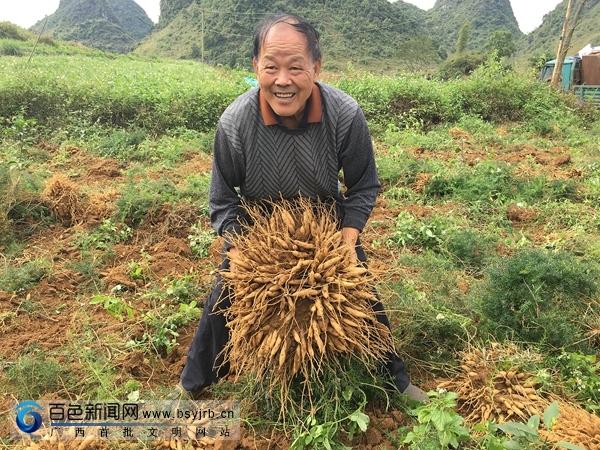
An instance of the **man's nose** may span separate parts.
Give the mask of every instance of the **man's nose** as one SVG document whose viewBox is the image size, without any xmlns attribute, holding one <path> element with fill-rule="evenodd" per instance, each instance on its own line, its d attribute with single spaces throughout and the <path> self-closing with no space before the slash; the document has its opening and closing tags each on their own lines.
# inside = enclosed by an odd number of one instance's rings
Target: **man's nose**
<svg viewBox="0 0 600 450">
<path fill-rule="evenodd" d="M 276 85 L 283 86 L 287 86 L 291 84 L 291 79 L 289 75 L 289 71 L 285 69 L 281 69 L 278 73 L 278 75 L 275 81 Z"/>
</svg>

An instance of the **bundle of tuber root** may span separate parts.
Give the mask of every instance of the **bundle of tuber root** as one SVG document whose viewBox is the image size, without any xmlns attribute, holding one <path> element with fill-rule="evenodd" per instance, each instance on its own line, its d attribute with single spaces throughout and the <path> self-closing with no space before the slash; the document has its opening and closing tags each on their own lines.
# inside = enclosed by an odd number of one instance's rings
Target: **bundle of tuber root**
<svg viewBox="0 0 600 450">
<path fill-rule="evenodd" d="M 225 350 L 233 371 L 239 375 L 248 374 L 260 381 L 266 381 L 270 391 L 277 387 L 284 397 L 293 379 L 299 376 L 304 380 L 317 380 L 324 367 L 339 367 L 339 356 L 353 355 L 371 368 L 394 348 L 390 330 L 377 320 L 371 304 L 375 298 L 372 274 L 351 258 L 349 245 L 344 243 L 331 207 L 301 199 L 294 201 L 280 201 L 269 205 L 270 215 L 262 206 L 246 207 L 252 223 L 243 233 L 232 237 L 232 242 L 237 251 L 231 260 L 231 269 L 221 273 L 233 293 L 231 305 L 225 312 L 230 332 L 230 340 Z"/>
<path fill-rule="evenodd" d="M 454 379 L 440 383 L 438 387 L 454 391 L 459 394 L 458 404 L 459 410 L 469 422 L 476 423 L 482 421 L 492 420 L 496 422 L 504 422 L 508 420 L 525 421 L 532 415 L 541 414 L 548 402 L 541 398 L 536 391 L 536 381 L 533 376 L 522 371 L 517 367 L 509 367 L 505 371 L 499 366 L 505 366 L 516 349 L 504 346 L 493 344 L 491 348 L 484 349 L 472 348 L 461 354 L 461 371 Z"/>
<path fill-rule="evenodd" d="M 526 422 L 533 415 L 541 416 L 548 405 L 554 400 L 559 401 L 559 415 L 554 425 L 550 431 L 544 428 L 539 429 L 541 434 L 548 442 L 558 443 L 562 441 L 580 445 L 591 450 L 600 450 L 600 418 L 579 407 L 568 403 L 553 395 L 544 395 L 538 391 L 539 384 L 534 376 L 521 369 L 524 363 L 537 359 L 538 355 L 520 350 L 515 345 L 494 343 L 488 348 L 471 348 L 461 353 L 461 371 L 452 379 L 438 383 L 438 388 L 444 388 L 458 393 L 458 409 L 468 422 L 475 424 L 480 422 L 491 421 L 498 423 L 509 421 Z"/>
</svg>

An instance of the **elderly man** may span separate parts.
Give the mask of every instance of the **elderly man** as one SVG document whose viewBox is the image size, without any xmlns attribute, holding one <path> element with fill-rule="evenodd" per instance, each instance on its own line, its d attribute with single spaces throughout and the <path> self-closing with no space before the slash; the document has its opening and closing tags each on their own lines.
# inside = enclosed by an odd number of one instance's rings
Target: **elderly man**
<svg viewBox="0 0 600 450">
<path fill-rule="evenodd" d="M 238 232 L 245 217 L 240 205 L 241 197 L 250 201 L 301 196 L 335 202 L 340 216 L 343 238 L 361 262 L 367 260 L 358 238 L 373 208 L 380 185 L 377 177 L 371 139 L 363 113 L 354 99 L 339 90 L 316 81 L 320 72 L 321 58 L 318 33 L 308 22 L 294 15 L 276 14 L 266 19 L 259 27 L 254 40 L 253 63 L 259 86 L 236 99 L 221 116 L 216 132 L 210 201 L 211 222 L 220 235 Z M 186 365 L 181 376 L 180 392 L 195 399 L 201 390 L 226 374 L 228 367 L 221 359 L 220 353 L 229 338 L 224 316 L 215 311 L 215 303 L 224 296 L 227 303 L 229 299 L 219 278 L 205 305 L 204 312 L 189 351 Z M 386 366 L 396 387 L 412 399 L 424 401 L 427 397 L 422 390 L 410 384 L 404 365 L 397 355 L 390 354 Z M 374 305 L 379 321 L 389 326 L 381 302 Z M 342 195 L 337 177 L 342 169 L 347 191 Z M 225 248 L 230 252 L 237 251 L 228 243 Z M 227 269 L 229 262 L 227 257 L 221 267 Z"/>
</svg>

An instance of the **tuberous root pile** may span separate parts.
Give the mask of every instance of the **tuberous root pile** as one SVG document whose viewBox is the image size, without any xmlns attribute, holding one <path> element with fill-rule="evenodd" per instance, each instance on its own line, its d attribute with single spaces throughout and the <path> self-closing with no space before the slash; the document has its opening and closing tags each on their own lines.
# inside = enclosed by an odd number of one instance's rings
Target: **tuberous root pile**
<svg viewBox="0 0 600 450">
<path fill-rule="evenodd" d="M 458 403 L 459 412 L 471 423 L 485 422 L 489 420 L 498 423 L 509 421 L 526 421 L 533 415 L 539 415 L 549 403 L 539 395 L 536 389 L 537 383 L 535 378 L 516 367 L 512 367 L 507 370 L 501 370 L 500 365 L 506 362 L 507 349 L 497 344 L 488 349 L 481 349 L 473 348 L 461 353 L 461 372 L 453 379 L 440 383 L 438 387 L 457 392 L 459 396 Z"/>
<path fill-rule="evenodd" d="M 230 334 L 230 341 L 226 350 L 231 366 L 238 374 L 250 374 L 258 380 L 267 381 L 270 388 L 279 387 L 283 393 L 296 376 L 300 375 L 306 380 L 315 380 L 324 366 L 335 367 L 338 356 L 351 354 L 371 366 L 394 348 L 389 329 L 377 321 L 372 305 L 375 296 L 373 288 L 373 278 L 366 269 L 352 261 L 350 248 L 343 240 L 331 210 L 323 205 L 316 206 L 305 200 L 293 202 L 283 201 L 272 205 L 272 214 L 267 214 L 259 207 L 247 208 L 254 225 L 232 239 L 239 255 L 231 259 L 232 269 L 221 274 L 233 293 L 232 305 L 226 312 Z"/>
<path fill-rule="evenodd" d="M 600 450 L 600 417 L 590 413 L 581 408 L 561 402 L 559 406 L 559 416 L 551 431 L 542 429 L 540 433 L 550 442 L 558 442 L 563 441 L 578 445 L 589 450 Z"/>
</svg>

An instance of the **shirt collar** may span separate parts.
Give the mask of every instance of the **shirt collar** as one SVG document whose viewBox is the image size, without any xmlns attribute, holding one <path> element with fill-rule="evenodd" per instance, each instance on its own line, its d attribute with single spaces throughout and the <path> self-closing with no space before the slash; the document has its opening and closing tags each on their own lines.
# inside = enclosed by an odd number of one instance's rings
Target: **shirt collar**
<svg viewBox="0 0 600 450">
<path fill-rule="evenodd" d="M 311 94 L 307 101 L 306 107 L 308 110 L 307 119 L 307 123 L 320 123 L 322 120 L 322 100 L 320 90 L 316 82 L 313 86 Z M 270 126 L 279 124 L 276 115 L 264 97 L 261 90 L 259 88 L 259 109 L 263 122 L 266 126 Z"/>
</svg>

